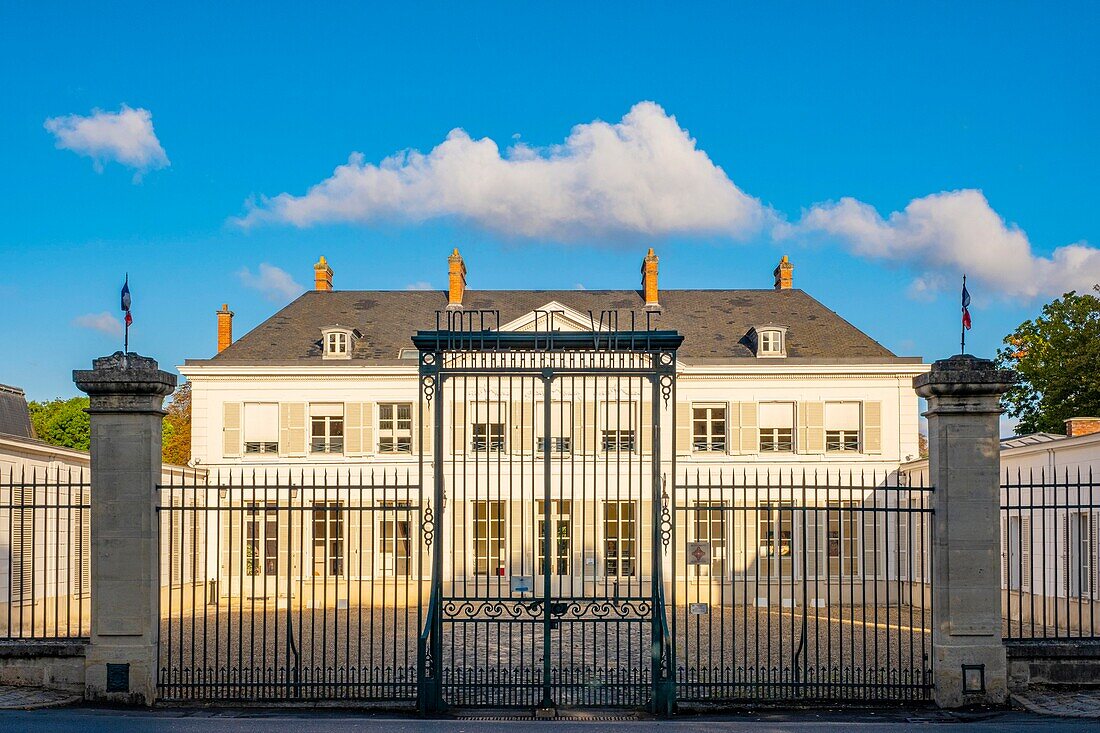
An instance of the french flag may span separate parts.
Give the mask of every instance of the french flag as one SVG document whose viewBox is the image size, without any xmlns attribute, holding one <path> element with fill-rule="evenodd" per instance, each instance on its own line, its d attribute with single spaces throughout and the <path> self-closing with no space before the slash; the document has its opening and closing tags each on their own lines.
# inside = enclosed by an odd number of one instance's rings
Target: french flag
<svg viewBox="0 0 1100 733">
<path fill-rule="evenodd" d="M 970 330 L 972 325 L 971 318 L 968 308 L 971 301 L 970 295 L 966 286 L 966 279 L 964 275 L 961 297 L 962 309 L 962 324 L 965 330 Z"/>
<path fill-rule="evenodd" d="M 131 307 L 131 296 L 128 284 L 128 276 L 127 276 L 121 292 L 121 310 L 125 312 L 125 324 L 128 328 L 133 322 L 132 316 L 130 311 Z"/>
</svg>

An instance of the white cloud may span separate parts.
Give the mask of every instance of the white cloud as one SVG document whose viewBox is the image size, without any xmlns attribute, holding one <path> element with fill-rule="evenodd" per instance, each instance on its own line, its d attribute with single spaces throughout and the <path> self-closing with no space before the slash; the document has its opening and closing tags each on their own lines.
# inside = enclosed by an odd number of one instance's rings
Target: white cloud
<svg viewBox="0 0 1100 733">
<path fill-rule="evenodd" d="M 571 239 L 622 234 L 653 236 L 690 233 L 741 236 L 757 231 L 771 215 L 758 201 L 742 192 L 676 121 L 654 102 L 640 102 L 617 123 L 593 122 L 575 126 L 564 143 L 541 149 L 517 142 L 502 153 L 496 142 L 488 138 L 474 139 L 458 128 L 427 154 L 412 150 L 400 152 L 375 165 L 356 152 L 329 177 L 300 196 L 284 193 L 259 201 L 238 221 L 245 225 L 274 220 L 302 227 L 326 222 L 419 221 L 444 217 L 455 218 L 507 236 Z"/>
<path fill-rule="evenodd" d="M 412 283 L 408 284 L 405 289 L 412 291 L 426 291 L 434 289 L 430 283 L 425 281 L 419 281 Z"/>
<path fill-rule="evenodd" d="M 1026 234 L 1019 227 L 1007 223 L 990 206 L 984 195 L 975 189 L 936 193 L 910 202 L 903 211 L 893 212 L 885 219 L 871 206 L 851 198 L 813 206 L 796 226 L 779 226 L 775 232 L 781 237 L 816 231 L 835 236 L 856 256 L 905 263 L 916 267 L 924 273 L 912 284 L 911 293 L 926 297 L 932 292 L 957 285 L 954 279 L 945 277 L 945 273 L 966 273 L 1006 297 L 1057 296 L 1070 289 L 1085 290 L 1100 280 L 1100 250 L 1081 243 L 1057 247 L 1048 258 L 1035 254 Z"/>
<path fill-rule="evenodd" d="M 73 324 L 79 327 L 96 331 L 114 337 L 121 337 L 124 329 L 121 320 L 111 313 L 106 311 L 96 314 L 87 314 L 81 315 L 74 319 Z"/>
<path fill-rule="evenodd" d="M 258 274 L 253 274 L 247 266 L 239 271 L 238 276 L 243 284 L 247 287 L 261 292 L 268 301 L 281 302 L 294 299 L 304 292 L 305 288 L 294 280 L 290 274 L 280 268 L 268 263 L 261 263 L 258 268 Z"/>
<path fill-rule="evenodd" d="M 101 170 L 103 162 L 114 161 L 137 170 L 136 181 L 144 171 L 169 166 L 170 162 L 154 131 L 150 112 L 142 108 L 134 109 L 123 104 L 118 112 L 109 112 L 95 109 L 90 116 L 72 115 L 49 118 L 44 123 L 44 128 L 55 136 L 57 148 L 70 150 L 78 154 L 91 157 L 97 170 Z"/>
</svg>

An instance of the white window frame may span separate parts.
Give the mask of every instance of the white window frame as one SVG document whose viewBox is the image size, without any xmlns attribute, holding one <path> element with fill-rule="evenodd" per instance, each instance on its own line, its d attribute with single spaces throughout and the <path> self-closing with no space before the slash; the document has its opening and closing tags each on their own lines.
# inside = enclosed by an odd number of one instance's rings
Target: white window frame
<svg viewBox="0 0 1100 733">
<path fill-rule="evenodd" d="M 604 500 L 603 505 L 602 537 L 603 563 L 601 567 L 605 578 L 633 579 L 639 577 L 640 548 L 639 543 L 639 526 L 640 514 L 638 502 L 631 500 Z M 633 516 L 624 520 L 621 508 L 629 506 Z M 608 518 L 608 509 L 613 506 L 617 509 L 615 519 Z M 609 542 L 616 541 L 616 550 L 612 559 Z M 631 563 L 631 572 L 623 573 L 624 562 Z M 623 527 L 628 527 L 632 530 L 628 537 L 624 537 Z M 628 543 L 629 551 L 623 552 L 624 542 Z M 611 562 L 615 562 L 615 572 L 610 571 Z M 610 531 L 614 527 L 614 537 Z"/>
<path fill-rule="evenodd" d="M 411 455 L 414 449 L 413 442 L 413 402 L 379 402 L 378 407 L 378 453 L 385 455 Z M 408 409 L 408 418 L 400 418 L 400 411 L 403 407 Z M 401 450 L 402 442 L 407 439 L 408 450 Z M 406 420 L 408 424 L 407 429 L 401 426 Z M 390 415 L 386 416 L 387 411 Z"/>
<path fill-rule="evenodd" d="M 795 402 L 763 402 L 758 404 L 759 424 L 759 439 L 758 448 L 760 453 L 771 454 L 771 453 L 788 454 L 796 452 L 797 448 L 795 440 Z M 789 427 L 766 427 L 763 419 L 764 408 L 769 405 L 781 405 L 789 409 L 790 415 Z M 767 441 L 768 445 L 773 447 L 765 447 Z M 790 446 L 782 449 L 783 445 Z"/>
<path fill-rule="evenodd" d="M 315 408 L 331 403 L 310 404 L 309 413 L 309 422 L 310 438 L 308 447 L 310 455 L 343 455 L 345 450 L 345 419 L 343 403 L 332 403 L 332 409 L 339 408 L 340 415 L 314 414 Z M 315 421 L 320 421 L 323 426 L 322 434 L 317 434 Z M 339 435 L 334 434 L 333 428 L 338 420 L 339 426 Z M 315 447 L 319 445 L 318 440 L 322 441 L 323 448 L 319 450 Z M 320 411 L 325 411 L 322 407 Z"/>
<path fill-rule="evenodd" d="M 825 425 L 824 425 L 826 453 L 841 453 L 845 454 L 860 453 L 862 449 L 862 404 L 855 401 L 831 401 L 824 404 Z M 831 427 L 829 417 L 830 405 L 850 405 L 855 405 L 856 414 L 853 428 L 839 428 Z"/>
<path fill-rule="evenodd" d="M 508 574 L 508 529 L 509 519 L 507 501 L 498 499 L 487 499 L 471 501 L 471 541 L 472 577 L 501 578 Z M 481 504 L 485 506 L 485 518 L 479 518 L 478 509 Z M 484 553 L 479 552 L 479 541 L 484 543 Z M 480 528 L 485 528 L 484 538 L 479 537 Z M 499 508 L 499 514 L 494 516 L 493 511 L 494 507 Z M 492 553 L 494 549 L 498 551 L 495 558 Z M 494 534 L 494 529 L 498 530 L 500 534 Z M 481 570 L 483 560 L 485 570 Z"/>
<path fill-rule="evenodd" d="M 729 409 L 725 403 L 692 403 L 691 409 L 692 431 L 692 451 L 696 453 L 724 453 L 727 449 L 727 436 Z M 717 422 L 722 422 L 722 430 L 718 431 L 714 427 Z M 701 435 L 698 430 L 701 421 L 705 427 Z M 715 411 L 721 411 L 721 417 L 715 417 Z M 703 417 L 698 416 L 697 411 L 703 411 Z"/>
<path fill-rule="evenodd" d="M 242 406 L 241 434 L 242 454 L 247 456 L 268 455 L 277 456 L 280 448 L 279 441 L 279 403 L 245 402 Z M 250 408 L 265 407 L 269 410 L 274 412 L 274 441 L 250 441 L 249 437 L 257 437 L 250 434 L 249 419 Z M 255 449 L 250 449 L 249 445 L 256 446 Z"/>
</svg>

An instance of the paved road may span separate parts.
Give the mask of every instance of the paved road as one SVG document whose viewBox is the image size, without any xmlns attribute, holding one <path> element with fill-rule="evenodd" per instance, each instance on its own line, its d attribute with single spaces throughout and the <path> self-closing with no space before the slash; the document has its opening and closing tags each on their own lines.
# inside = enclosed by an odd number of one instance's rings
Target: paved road
<svg viewBox="0 0 1100 733">
<path fill-rule="evenodd" d="M 732 717 L 684 717 L 671 721 L 642 720 L 612 721 L 423 720 L 409 717 L 372 716 L 336 711 L 298 711 L 291 713 L 272 711 L 185 710 L 146 712 L 71 708 L 0 713 L 0 731 L 24 733 L 183 733 L 221 731 L 229 733 L 327 733 L 349 731 L 389 733 L 588 733 L 619 728 L 624 733 L 712 733 L 735 730 L 756 733 L 795 731 L 810 733 L 843 733 L 854 730 L 863 733 L 891 733 L 905 729 L 919 730 L 940 729 L 965 723 L 967 733 L 1012 733 L 1044 728 L 1044 733 L 1095 730 L 1095 721 L 1052 718 L 1013 712 L 963 715 L 958 716 L 934 711 L 845 712 L 835 713 L 808 712 L 755 714 Z"/>
</svg>

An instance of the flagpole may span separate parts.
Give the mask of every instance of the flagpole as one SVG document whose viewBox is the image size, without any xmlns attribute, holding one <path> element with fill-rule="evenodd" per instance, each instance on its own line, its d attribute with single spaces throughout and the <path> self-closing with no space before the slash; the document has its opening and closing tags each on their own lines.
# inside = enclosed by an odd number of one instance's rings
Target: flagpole
<svg viewBox="0 0 1100 733">
<path fill-rule="evenodd" d="M 965 354 L 965 333 L 966 329 L 965 324 L 963 320 L 960 331 L 961 335 L 961 352 L 959 353 Z M 964 273 L 963 278 L 963 292 L 966 293 L 966 276 Z M 966 306 L 965 303 L 962 307 L 962 310 L 965 314 Z"/>
</svg>

